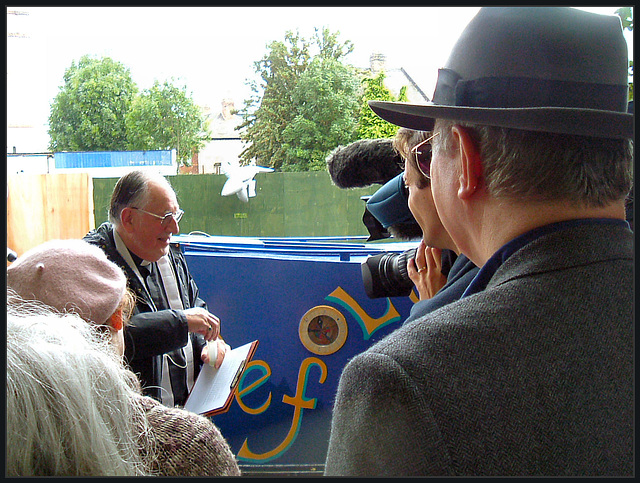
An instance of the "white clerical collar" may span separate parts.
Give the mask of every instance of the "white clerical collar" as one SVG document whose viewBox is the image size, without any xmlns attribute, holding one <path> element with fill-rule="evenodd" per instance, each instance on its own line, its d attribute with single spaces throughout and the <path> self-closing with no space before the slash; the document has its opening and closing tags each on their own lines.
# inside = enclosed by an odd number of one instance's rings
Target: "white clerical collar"
<svg viewBox="0 0 640 483">
<path fill-rule="evenodd" d="M 137 266 L 134 261 L 129 250 L 115 228 L 114 226 L 113 232 L 116 249 L 118 251 L 125 261 L 134 272 L 137 276 L 141 282 L 144 287 L 145 285 L 144 280 L 139 271 Z M 149 262 L 146 263 L 148 266 Z"/>
</svg>

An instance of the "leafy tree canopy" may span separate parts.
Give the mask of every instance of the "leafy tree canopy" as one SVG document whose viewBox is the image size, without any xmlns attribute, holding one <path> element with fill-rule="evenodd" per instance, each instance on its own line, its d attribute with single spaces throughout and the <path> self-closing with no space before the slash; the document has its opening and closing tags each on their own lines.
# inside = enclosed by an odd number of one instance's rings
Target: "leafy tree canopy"
<svg viewBox="0 0 640 483">
<path fill-rule="evenodd" d="M 326 169 L 326 155 L 337 146 L 351 143 L 357 139 L 357 127 L 359 106 L 358 97 L 359 84 L 351 69 L 331 57 L 318 57 L 313 60 L 308 68 L 302 75 L 292 95 L 296 115 L 290 124 L 286 126 L 283 132 L 285 159 L 281 169 L 285 171 L 313 171 Z"/>
<path fill-rule="evenodd" d="M 277 41 L 271 42 L 268 46 L 269 51 L 261 60 L 254 63 L 255 72 L 263 79 L 259 87 L 255 82 L 251 84 L 252 97 L 245 101 L 245 108 L 243 114 L 243 122 L 239 128 L 247 128 L 241 137 L 250 144 L 240 156 L 246 163 L 253 159 L 260 165 L 280 168 L 285 160 L 282 135 L 283 128 L 292 121 L 295 113 L 292 108 L 293 102 L 291 96 L 300 75 L 306 69 L 310 59 L 309 44 L 296 32 L 286 31 L 284 42 Z"/>
<path fill-rule="evenodd" d="M 96 151 L 155 150 L 176 149 L 178 160 L 188 165 L 194 150 L 199 149 L 210 135 L 204 115 L 186 91 L 186 87 L 178 87 L 167 81 L 161 84 L 156 81 L 153 86 L 138 95 L 138 89 L 131 77 L 129 69 L 108 57 L 98 59 L 83 55 L 77 65 L 74 61 L 65 72 L 63 85 L 52 103 L 49 119 L 50 150 L 55 151 Z"/>
<path fill-rule="evenodd" d="M 358 81 L 353 69 L 342 64 L 342 59 L 354 49 L 350 41 L 342 42 L 338 40 L 339 33 L 315 29 L 314 41 L 309 41 L 290 31 L 286 32 L 284 42 L 273 42 L 268 46 L 269 52 L 254 66 L 262 80 L 260 85 L 252 84 L 253 97 L 245 102 L 242 127 L 248 128 L 241 136 L 250 144 L 240 156 L 245 163 L 254 160 L 260 165 L 270 166 L 283 171 L 301 171 L 325 169 L 325 156 L 337 145 L 355 140 L 358 110 Z M 312 49 L 316 51 L 315 55 L 310 54 Z"/>
<path fill-rule="evenodd" d="M 210 136 L 210 132 L 200 109 L 194 102 L 184 86 L 178 87 L 167 81 L 161 84 L 157 80 L 152 87 L 143 91 L 134 100 L 129 111 L 126 116 L 127 144 L 129 150 L 177 149 L 177 160 L 189 165 L 193 152 L 199 150 Z"/>
<path fill-rule="evenodd" d="M 98 151 L 123 149 L 126 143 L 125 115 L 129 109 L 137 88 L 130 75 L 130 71 L 124 65 L 109 58 L 95 59 L 84 55 L 76 65 L 74 61 L 64 74 L 64 83 L 51 106 L 49 121 L 50 149 L 54 151 Z"/>
<path fill-rule="evenodd" d="M 363 78 L 362 82 L 364 86 L 364 94 L 362 97 L 362 109 L 358 129 L 358 137 L 362 139 L 389 138 L 395 135 L 399 127 L 392 124 L 378 117 L 370 108 L 367 103 L 370 100 L 395 101 L 399 101 L 403 102 L 408 100 L 406 92 L 407 88 L 403 85 L 397 99 L 388 88 L 384 86 L 385 72 L 382 71 L 374 77 Z"/>
</svg>

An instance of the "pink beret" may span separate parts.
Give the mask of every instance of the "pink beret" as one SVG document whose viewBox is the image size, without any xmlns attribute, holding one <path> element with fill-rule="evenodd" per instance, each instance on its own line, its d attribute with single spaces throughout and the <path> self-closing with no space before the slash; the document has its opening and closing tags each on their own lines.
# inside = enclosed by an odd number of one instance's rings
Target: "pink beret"
<svg viewBox="0 0 640 483">
<path fill-rule="evenodd" d="M 38 300 L 60 311 L 73 311 L 89 322 L 104 324 L 120 305 L 126 289 L 126 278 L 120 267 L 110 261 L 100 248 L 78 239 L 48 241 L 26 252 L 7 268 L 7 286 L 12 289 L 25 300 Z"/>
</svg>

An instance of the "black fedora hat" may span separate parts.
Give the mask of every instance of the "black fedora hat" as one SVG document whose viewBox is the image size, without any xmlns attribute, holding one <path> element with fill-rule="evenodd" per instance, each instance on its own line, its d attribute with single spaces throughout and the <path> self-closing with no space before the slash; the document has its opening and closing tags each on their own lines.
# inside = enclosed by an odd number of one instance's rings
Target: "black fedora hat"
<svg viewBox="0 0 640 483">
<path fill-rule="evenodd" d="M 439 70 L 433 101 L 425 104 L 415 104 L 369 100 L 369 105 L 378 116 L 394 124 L 416 130 L 431 131 L 436 118 L 527 130 L 610 138 L 632 138 L 634 131 L 633 115 L 627 113 L 628 95 L 628 53 L 619 18 L 615 16 L 599 15 L 567 7 L 484 7 L 469 23 L 454 46 L 445 67 Z"/>
</svg>

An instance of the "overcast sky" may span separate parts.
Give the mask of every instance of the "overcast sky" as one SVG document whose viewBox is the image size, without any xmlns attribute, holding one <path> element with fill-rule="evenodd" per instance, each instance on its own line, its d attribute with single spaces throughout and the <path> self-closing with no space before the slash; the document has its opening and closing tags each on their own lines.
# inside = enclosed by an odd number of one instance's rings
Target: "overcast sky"
<svg viewBox="0 0 640 483">
<path fill-rule="evenodd" d="M 108 56 L 128 67 L 139 89 L 150 88 L 155 78 L 161 82 L 173 77 L 186 85 L 198 104 L 218 108 L 223 97 L 231 97 L 239 108 L 249 93 L 244 80 L 255 75 L 252 64 L 267 54 L 267 44 L 273 40 L 282 41 L 287 30 L 299 30 L 302 36 L 311 39 L 315 27 L 340 32 L 339 40 L 352 40 L 356 49 L 345 61 L 357 67 L 368 67 L 370 55 L 375 52 L 385 54 L 388 68 L 403 67 L 428 96 L 432 95 L 438 67 L 443 65 L 453 44 L 469 21 L 479 11 L 477 7 L 130 7 L 15 7 L 7 6 L 7 10 L 17 10 L 30 15 L 8 16 L 8 33 L 17 31 L 28 38 L 9 38 L 7 46 L 8 64 L 8 115 L 23 123 L 46 125 L 50 104 L 63 82 L 63 72 L 83 55 Z M 613 14 L 617 7 L 584 7 L 600 13 Z"/>
</svg>

